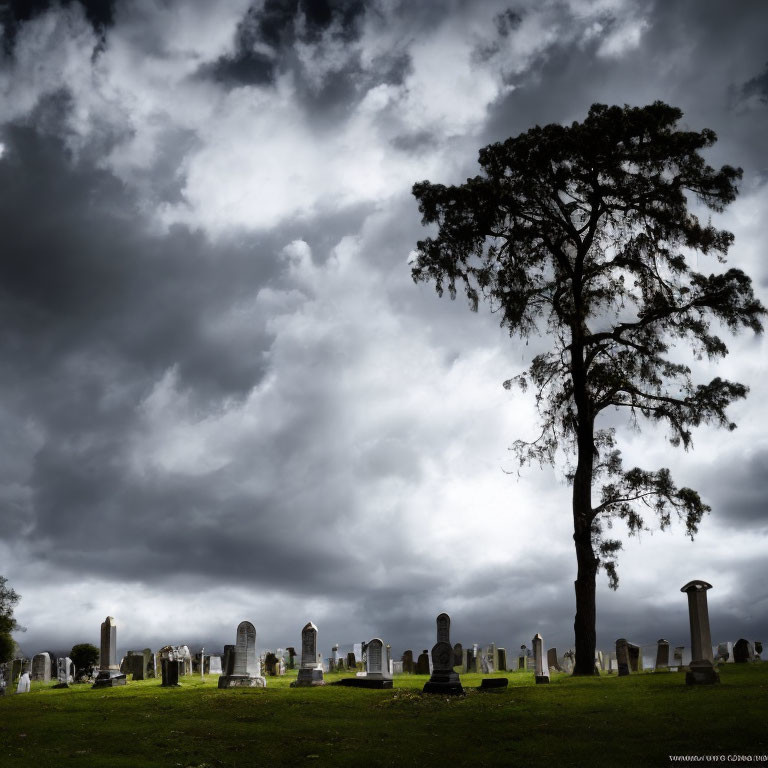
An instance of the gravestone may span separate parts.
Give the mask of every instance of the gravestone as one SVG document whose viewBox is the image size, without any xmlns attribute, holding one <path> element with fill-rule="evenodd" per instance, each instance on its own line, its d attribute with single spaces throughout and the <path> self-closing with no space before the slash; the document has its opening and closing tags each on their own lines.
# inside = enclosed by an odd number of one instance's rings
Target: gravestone
<svg viewBox="0 0 768 768">
<path fill-rule="evenodd" d="M 631 643 L 627 643 L 630 668 L 632 672 L 636 673 L 642 670 L 642 665 L 641 646 Z"/>
<path fill-rule="evenodd" d="M 126 675 L 131 673 L 133 681 L 144 680 L 145 678 L 145 659 L 143 653 L 137 653 L 133 651 L 129 651 L 123 662 L 122 668 Z"/>
<path fill-rule="evenodd" d="M 15 659 L 12 661 L 11 672 L 11 676 L 10 683 L 16 683 L 22 673 L 22 659 Z"/>
<path fill-rule="evenodd" d="M 756 660 L 761 660 L 761 656 L 763 649 L 763 645 L 761 641 L 754 641 L 754 651 L 757 658 Z"/>
<path fill-rule="evenodd" d="M 669 642 L 663 639 L 659 639 L 657 642 L 657 651 L 654 671 L 668 671 L 669 667 Z"/>
<path fill-rule="evenodd" d="M 533 638 L 534 668 L 535 684 L 542 684 L 550 682 L 549 669 L 544 659 L 543 638 L 538 632 Z"/>
<path fill-rule="evenodd" d="M 575 650 L 570 649 L 563 653 L 563 660 L 561 666 L 563 671 L 569 674 L 572 674 L 574 669 L 575 663 Z"/>
<path fill-rule="evenodd" d="M 431 650 L 431 656 L 432 668 L 429 681 L 424 685 L 423 692 L 454 695 L 464 693 L 459 676 L 453 669 L 453 647 L 450 642 L 450 617 L 445 613 L 440 613 L 436 619 L 437 631 L 437 641 Z"/>
<path fill-rule="evenodd" d="M 403 654 L 402 659 L 403 669 L 404 673 L 413 674 L 414 668 L 413 654 L 412 650 L 406 650 Z"/>
<path fill-rule="evenodd" d="M 629 645 L 628 641 L 624 638 L 621 638 L 616 641 L 616 656 L 619 676 L 626 676 L 630 674 L 630 662 L 628 645 Z"/>
<path fill-rule="evenodd" d="M 101 626 L 100 649 L 100 668 L 92 687 L 95 688 L 121 686 L 126 684 L 126 675 L 121 672 L 117 661 L 116 642 L 116 624 L 113 617 L 108 616 Z"/>
<path fill-rule="evenodd" d="M 556 648 L 550 648 L 547 652 L 547 665 L 549 669 L 554 669 L 557 671 L 562 671 L 558 661 Z"/>
<path fill-rule="evenodd" d="M 68 687 L 74 680 L 74 665 L 69 657 L 57 659 L 57 683 L 58 687 Z"/>
<path fill-rule="evenodd" d="M 751 660 L 752 654 L 750 644 L 746 639 L 741 638 L 733 645 L 733 657 L 735 663 L 745 663 Z"/>
<path fill-rule="evenodd" d="M 302 645 L 301 664 L 299 669 L 297 679 L 290 685 L 293 687 L 316 686 L 320 686 L 325 684 L 323 673 L 322 664 L 318 664 L 317 657 L 317 629 L 312 622 L 308 622 L 302 630 Z"/>
<path fill-rule="evenodd" d="M 386 657 L 383 640 L 374 637 L 365 648 L 365 657 L 366 669 L 364 674 L 342 679 L 340 683 L 346 686 L 385 689 L 392 688 L 393 684 L 386 662 Z"/>
<path fill-rule="evenodd" d="M 507 670 L 506 650 L 503 648 L 499 648 L 497 652 L 498 654 L 498 671 L 502 672 L 506 672 Z"/>
<path fill-rule="evenodd" d="M 415 670 L 415 674 L 419 674 L 424 675 L 429 674 L 429 656 L 428 651 L 424 649 L 417 659 Z"/>
<path fill-rule="evenodd" d="M 346 656 L 346 663 L 348 670 L 352 670 L 356 669 L 356 657 L 354 652 L 348 652 Z"/>
<path fill-rule="evenodd" d="M 289 669 L 295 669 L 295 662 L 296 652 L 294 647 L 287 647 L 286 650 L 289 656 Z"/>
<path fill-rule="evenodd" d="M 400 675 L 404 673 L 403 666 L 403 661 L 393 661 L 393 675 Z"/>
<path fill-rule="evenodd" d="M 732 642 L 724 642 L 718 644 L 716 656 L 716 661 L 721 662 L 734 663 L 733 646 Z"/>
<path fill-rule="evenodd" d="M 683 660 L 684 646 L 675 646 L 673 653 L 673 658 L 674 664 L 672 665 L 678 668 L 683 667 Z"/>
<path fill-rule="evenodd" d="M 279 674 L 277 670 L 278 666 L 278 660 L 276 655 L 272 652 L 268 652 L 265 656 L 264 664 L 265 668 L 265 674 L 269 676 L 276 676 Z"/>
<path fill-rule="evenodd" d="M 179 679 L 182 662 L 175 657 L 175 652 L 171 651 L 168 655 L 161 658 L 161 687 L 180 687 Z"/>
<path fill-rule="evenodd" d="M 719 674 L 715 668 L 713 654 L 708 614 L 707 597 L 707 591 L 713 587 L 706 582 L 699 580 L 693 580 L 682 587 L 681 591 L 686 593 L 688 598 L 689 618 L 691 637 L 691 661 L 689 665 L 689 670 L 686 674 L 686 685 L 719 683 Z"/>
<path fill-rule="evenodd" d="M 17 694 L 30 692 L 31 685 L 30 676 L 30 672 L 25 672 L 20 675 L 18 683 L 16 692 Z"/>
<path fill-rule="evenodd" d="M 209 659 L 209 672 L 211 675 L 218 674 L 218 675 L 222 674 L 222 668 L 221 657 L 212 655 Z"/>
<path fill-rule="evenodd" d="M 391 645 L 387 644 L 385 648 L 386 654 L 386 668 L 390 677 L 394 674 L 393 660 L 392 658 Z"/>
<path fill-rule="evenodd" d="M 463 662 L 463 649 L 461 643 L 456 643 L 454 646 L 454 650 L 453 667 L 462 666 Z"/>
<path fill-rule="evenodd" d="M 51 659 L 49 653 L 43 652 L 35 655 L 32 660 L 32 667 L 30 679 L 34 681 L 47 683 L 51 681 Z"/>
<path fill-rule="evenodd" d="M 256 631 L 254 625 L 248 621 L 243 621 L 237 626 L 236 637 L 236 644 L 232 646 L 225 646 L 225 652 L 228 647 L 230 651 L 227 661 L 227 668 L 224 674 L 220 676 L 217 684 L 219 689 L 239 687 L 266 687 L 267 681 L 261 674 L 259 661 L 256 651 Z"/>
</svg>

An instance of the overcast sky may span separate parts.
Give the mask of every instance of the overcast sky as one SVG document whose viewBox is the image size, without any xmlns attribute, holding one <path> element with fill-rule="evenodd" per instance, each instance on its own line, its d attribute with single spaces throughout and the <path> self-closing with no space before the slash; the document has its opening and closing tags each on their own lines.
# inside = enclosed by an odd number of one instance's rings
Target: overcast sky
<svg viewBox="0 0 768 768">
<path fill-rule="evenodd" d="M 575 568 L 569 490 L 557 470 L 526 469 L 518 476 L 509 445 L 537 433 L 532 398 L 501 386 L 527 365 L 538 346 L 512 341 L 485 307 L 478 314 L 411 281 L 408 256 L 425 233 L 410 189 L 417 180 L 456 184 L 477 173 L 477 149 L 540 124 L 583 120 L 591 103 L 643 105 L 659 99 L 682 108 L 687 129 L 714 128 L 719 138 L 708 159 L 744 167 L 740 196 L 714 223 L 736 234 L 728 263 L 749 273 L 763 302 L 768 303 L 764 229 L 768 210 L 768 3 L 720 0 L 439 1 L 373 0 L 131 0 L 48 3 L 5 3 L 0 72 L 0 571 L 22 596 L 16 617 L 29 631 L 16 636 L 26 654 L 99 640 L 99 624 L 108 613 L 117 619 L 119 648 L 232 643 L 241 619 L 255 623 L 260 648 L 299 644 L 300 628 L 310 619 L 318 626 L 321 649 L 380 636 L 396 651 L 432 647 L 437 613 L 452 614 L 452 641 L 518 647 L 540 631 L 547 646 L 572 647 Z M 738 430 L 698 429 L 690 453 L 671 446 L 663 428 L 618 426 L 626 466 L 670 467 L 678 484 L 694 486 L 712 508 L 693 543 L 680 526 L 626 540 L 616 594 L 598 577 L 598 646 L 607 649 L 622 635 L 637 643 L 689 641 L 685 582 L 707 579 L 713 640 L 768 639 L 768 437 L 768 375 L 764 339 L 749 332 L 729 342 L 731 354 L 713 370 L 706 362 L 693 365 L 698 382 L 721 374 L 749 385 L 751 394 L 729 410 Z M 724 268 L 702 255 L 698 267 L 706 273 Z"/>
</svg>

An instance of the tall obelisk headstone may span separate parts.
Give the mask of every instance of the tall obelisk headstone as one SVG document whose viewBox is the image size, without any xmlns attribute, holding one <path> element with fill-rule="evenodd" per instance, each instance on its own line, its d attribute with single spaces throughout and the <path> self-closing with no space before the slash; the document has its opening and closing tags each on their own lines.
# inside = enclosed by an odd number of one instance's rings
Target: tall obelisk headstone
<svg viewBox="0 0 768 768">
<path fill-rule="evenodd" d="M 535 682 L 536 684 L 549 683 L 550 681 L 549 669 L 544 659 L 543 638 L 538 632 L 533 639 Z"/>
<path fill-rule="evenodd" d="M 266 687 L 266 679 L 261 675 L 260 664 L 256 651 L 256 631 L 252 622 L 244 621 L 237 626 L 236 641 L 235 646 L 225 646 L 225 654 L 228 648 L 231 648 L 225 664 L 225 674 L 219 677 L 218 688 L 246 687 Z"/>
<path fill-rule="evenodd" d="M 100 661 L 100 668 L 92 688 L 112 687 L 126 684 L 126 675 L 120 672 L 120 668 L 117 660 L 116 637 L 116 623 L 114 617 L 108 616 L 101 626 Z"/>
<path fill-rule="evenodd" d="M 450 616 L 446 613 L 441 613 L 436 618 L 437 641 L 431 650 L 432 672 L 429 681 L 424 685 L 423 692 L 445 694 L 451 695 L 464 693 L 459 676 L 453 669 L 453 647 L 450 642 Z"/>
<path fill-rule="evenodd" d="M 686 674 L 686 685 L 719 683 L 719 675 L 714 663 L 708 614 L 707 591 L 713 586 L 701 580 L 693 580 L 682 587 L 681 591 L 686 593 L 688 597 L 689 617 L 691 637 L 691 661 L 689 665 L 689 670 Z"/>
<path fill-rule="evenodd" d="M 317 628 L 312 622 L 308 622 L 302 630 L 301 662 L 297 678 L 291 685 L 292 687 L 313 686 L 325 685 L 322 663 L 318 663 L 317 650 Z"/>
</svg>

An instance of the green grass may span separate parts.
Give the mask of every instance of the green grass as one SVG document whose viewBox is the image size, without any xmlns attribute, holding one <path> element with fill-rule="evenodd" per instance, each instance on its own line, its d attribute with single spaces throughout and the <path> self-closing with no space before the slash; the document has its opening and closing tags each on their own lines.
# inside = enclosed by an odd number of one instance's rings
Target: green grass
<svg viewBox="0 0 768 768">
<path fill-rule="evenodd" d="M 726 764 L 730 755 L 768 756 L 768 663 L 721 666 L 720 686 L 686 687 L 682 673 L 640 674 L 619 679 L 614 675 L 591 679 L 555 675 L 549 685 L 534 685 L 532 672 L 509 673 L 510 687 L 500 692 L 481 693 L 475 689 L 483 675 L 462 675 L 467 696 L 450 698 L 420 694 L 427 676 L 396 676 L 393 690 L 383 691 L 331 687 L 289 689 L 293 677 L 269 678 L 267 689 L 217 690 L 216 679 L 182 678 L 182 688 L 163 689 L 157 680 L 127 683 L 126 687 L 94 690 L 83 684 L 60 690 L 34 683 L 30 694 L 0 696 L 0 767 L 21 766 L 123 767 L 240 768 L 247 766 L 553 766 L 670 766 L 669 755 L 724 755 Z M 331 682 L 341 675 L 326 675 Z"/>
</svg>

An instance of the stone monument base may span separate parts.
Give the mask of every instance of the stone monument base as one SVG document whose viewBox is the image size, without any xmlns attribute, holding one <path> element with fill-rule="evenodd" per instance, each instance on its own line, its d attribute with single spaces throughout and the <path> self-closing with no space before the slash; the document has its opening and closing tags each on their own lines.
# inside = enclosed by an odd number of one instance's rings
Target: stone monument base
<svg viewBox="0 0 768 768">
<path fill-rule="evenodd" d="M 317 668 L 305 669 L 299 668 L 297 679 L 291 683 L 291 687 L 318 686 L 325 685 L 323 674 L 323 670 Z"/>
<path fill-rule="evenodd" d="M 535 675 L 535 683 L 538 684 L 547 684 L 551 681 L 549 675 Z"/>
<path fill-rule="evenodd" d="M 431 678 L 424 686 L 423 693 L 430 693 L 450 695 L 463 695 L 464 691 L 459 679 L 459 675 L 453 671 L 448 672 L 433 672 Z"/>
<path fill-rule="evenodd" d="M 333 684 L 349 687 L 353 687 L 373 689 L 393 689 L 393 679 L 383 678 L 375 678 L 361 677 L 344 678 Z"/>
<path fill-rule="evenodd" d="M 218 680 L 218 688 L 223 689 L 241 687 L 266 687 L 267 683 L 265 678 L 260 676 L 236 675 L 221 675 Z"/>
<path fill-rule="evenodd" d="M 482 678 L 480 686 L 478 690 L 500 690 L 508 687 L 509 681 L 507 678 Z"/>
<path fill-rule="evenodd" d="M 686 676 L 686 684 L 690 685 L 715 684 L 720 682 L 719 673 L 712 663 L 706 660 L 692 662 L 689 666 Z"/>
<path fill-rule="evenodd" d="M 92 688 L 112 687 L 121 686 L 126 684 L 126 675 L 118 670 L 100 670 L 97 675 L 93 684 Z"/>
</svg>

